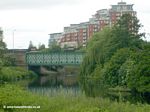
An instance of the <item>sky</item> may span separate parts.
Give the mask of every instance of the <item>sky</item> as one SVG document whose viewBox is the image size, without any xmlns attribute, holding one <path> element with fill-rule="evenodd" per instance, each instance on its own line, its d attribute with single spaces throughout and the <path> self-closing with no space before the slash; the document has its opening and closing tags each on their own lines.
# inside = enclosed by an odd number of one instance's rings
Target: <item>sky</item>
<svg viewBox="0 0 150 112">
<path fill-rule="evenodd" d="M 6 43 L 8 48 L 11 49 L 13 48 L 13 36 L 14 38 L 14 48 L 17 49 L 23 49 L 28 48 L 29 44 L 31 40 L 36 47 L 40 44 L 45 44 L 47 47 L 48 45 L 49 34 L 52 33 L 63 32 L 63 28 L 70 25 L 71 24 L 76 24 L 87 21 L 95 14 L 97 10 L 104 9 L 108 9 L 110 8 L 112 4 L 116 4 L 122 0 L 0 0 L 0 28 L 1 26 L 4 32 L 4 40 Z M 149 22 L 150 14 L 150 10 L 148 0 L 123 0 L 123 1 L 128 3 L 129 4 L 134 4 L 133 9 L 137 12 L 137 16 L 140 21 L 140 22 L 144 27 L 140 30 L 147 33 L 147 37 L 146 40 L 150 41 L 150 20 Z"/>
</svg>

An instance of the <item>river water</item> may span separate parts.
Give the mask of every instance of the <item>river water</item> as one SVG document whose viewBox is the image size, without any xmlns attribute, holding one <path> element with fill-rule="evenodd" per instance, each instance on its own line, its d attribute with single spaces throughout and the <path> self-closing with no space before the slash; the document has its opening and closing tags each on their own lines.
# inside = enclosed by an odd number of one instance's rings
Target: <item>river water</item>
<svg viewBox="0 0 150 112">
<path fill-rule="evenodd" d="M 46 96 L 55 96 L 64 94 L 66 95 L 77 96 L 82 94 L 82 93 L 79 87 L 78 82 L 78 70 L 79 72 L 78 68 L 80 67 L 66 67 L 62 70 L 59 70 L 61 71 L 55 73 L 53 72 L 49 74 L 43 75 L 41 74 L 36 78 L 29 83 L 28 86 L 29 91 L 31 91 L 31 92 Z"/>
<path fill-rule="evenodd" d="M 41 75 L 39 76 L 28 84 L 28 90 L 34 93 L 39 94 L 45 96 L 51 97 L 56 96 L 75 96 L 75 97 L 78 96 L 84 95 L 84 94 L 81 90 L 78 83 L 78 76 L 77 72 L 70 71 L 68 72 L 58 73 L 46 75 Z M 140 95 L 132 95 L 131 93 L 127 92 L 118 92 L 114 93 L 114 92 L 107 95 L 107 98 L 110 98 L 112 100 L 117 100 L 119 101 L 121 97 L 122 102 L 123 101 L 129 101 L 133 103 L 140 102 L 149 102 L 149 100 L 141 98 Z M 103 97 L 102 95 L 101 97 Z"/>
</svg>

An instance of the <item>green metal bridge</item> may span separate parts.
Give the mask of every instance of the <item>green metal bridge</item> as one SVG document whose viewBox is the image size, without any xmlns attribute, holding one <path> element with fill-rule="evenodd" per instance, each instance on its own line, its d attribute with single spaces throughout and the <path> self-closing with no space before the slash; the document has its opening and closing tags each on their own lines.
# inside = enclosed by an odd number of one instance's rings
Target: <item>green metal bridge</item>
<svg viewBox="0 0 150 112">
<path fill-rule="evenodd" d="M 85 53 L 83 52 L 56 52 L 50 53 L 44 52 L 46 53 L 42 52 L 29 52 L 27 53 L 26 54 L 26 63 L 30 66 L 37 66 L 44 65 L 42 66 L 47 65 L 79 65 L 81 64 Z"/>
</svg>

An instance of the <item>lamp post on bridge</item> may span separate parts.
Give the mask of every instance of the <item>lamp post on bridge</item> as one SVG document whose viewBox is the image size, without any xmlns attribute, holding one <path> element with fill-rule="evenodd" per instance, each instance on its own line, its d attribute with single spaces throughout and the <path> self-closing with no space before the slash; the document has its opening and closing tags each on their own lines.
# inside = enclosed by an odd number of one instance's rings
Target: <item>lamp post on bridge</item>
<svg viewBox="0 0 150 112">
<path fill-rule="evenodd" d="M 12 39 L 13 43 L 11 44 L 13 44 L 12 49 L 13 47 L 13 54 L 14 52 L 14 38 L 16 29 L 13 29 L 12 32 Z"/>
</svg>

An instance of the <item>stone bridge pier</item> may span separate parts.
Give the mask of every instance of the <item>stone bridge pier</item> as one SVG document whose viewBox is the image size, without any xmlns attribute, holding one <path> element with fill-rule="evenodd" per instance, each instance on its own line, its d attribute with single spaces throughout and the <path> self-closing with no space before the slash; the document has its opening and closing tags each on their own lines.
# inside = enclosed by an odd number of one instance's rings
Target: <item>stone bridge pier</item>
<svg viewBox="0 0 150 112">
<path fill-rule="evenodd" d="M 61 69 L 63 69 L 63 66 L 54 65 L 52 66 L 53 65 L 49 66 L 42 66 L 36 65 L 38 66 L 33 65 L 35 66 L 28 66 L 28 70 L 34 71 L 36 73 L 40 75 L 45 75 L 57 72 Z"/>
</svg>

